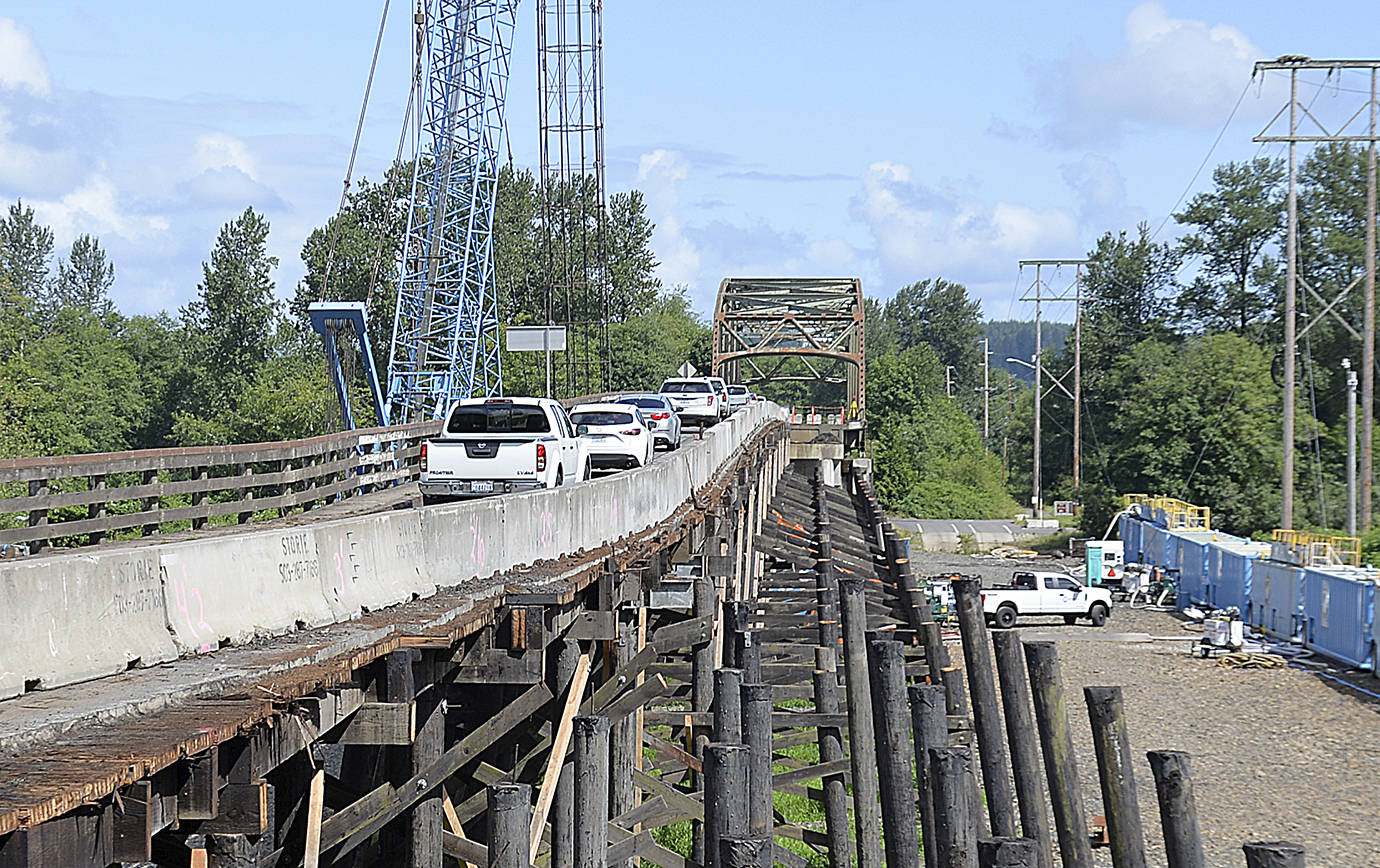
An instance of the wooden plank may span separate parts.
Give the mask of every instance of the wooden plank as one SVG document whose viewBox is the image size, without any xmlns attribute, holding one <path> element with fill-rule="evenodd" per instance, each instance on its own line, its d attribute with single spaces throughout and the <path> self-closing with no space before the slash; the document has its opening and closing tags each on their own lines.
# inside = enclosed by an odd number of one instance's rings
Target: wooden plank
<svg viewBox="0 0 1380 868">
<path fill-rule="evenodd" d="M 122 791 L 116 803 L 114 815 L 113 846 L 114 861 L 129 862 L 144 862 L 152 859 L 153 813 L 158 809 L 154 804 L 155 798 L 151 781 L 144 780 L 136 783 Z"/>
<path fill-rule="evenodd" d="M 554 737 L 553 744 L 542 778 L 542 785 L 531 822 L 529 860 L 534 862 L 552 804 L 562 765 L 572 735 L 573 719 L 576 714 L 589 677 L 593 653 L 591 649 L 580 656 L 571 682 Z"/>
<path fill-rule="evenodd" d="M 208 868 L 208 851 L 204 848 L 196 848 L 191 850 L 190 860 L 189 864 L 191 868 Z"/>
<path fill-rule="evenodd" d="M 472 868 L 488 865 L 488 851 L 485 845 L 477 843 L 446 829 L 443 833 L 443 850 L 445 854 Z"/>
<path fill-rule="evenodd" d="M 609 717 L 611 721 L 616 722 L 639 709 L 651 700 L 669 693 L 670 689 L 665 679 L 661 675 L 656 675 L 625 693 L 599 712 Z"/>
<path fill-rule="evenodd" d="M 597 611 L 585 610 L 577 614 L 565 634 L 565 638 L 579 640 L 596 641 L 617 639 L 616 613 L 612 611 Z"/>
<path fill-rule="evenodd" d="M 658 653 L 654 646 L 649 645 L 644 648 L 594 691 L 593 695 L 581 704 L 581 714 L 605 713 L 604 709 L 619 695 L 635 686 L 636 676 L 655 663 Z"/>
<path fill-rule="evenodd" d="M 643 743 L 660 753 L 666 753 L 682 764 L 698 773 L 702 773 L 703 769 L 701 760 L 679 746 L 652 733 L 644 730 L 643 735 Z"/>
<path fill-rule="evenodd" d="M 303 868 L 318 868 L 319 864 L 322 815 L 324 806 L 324 771 L 318 769 L 312 777 L 309 791 L 306 836 L 303 863 Z"/>
<path fill-rule="evenodd" d="M 414 701 L 402 702 L 364 702 L 347 721 L 342 729 L 328 740 L 332 743 L 347 745 L 410 745 L 416 738 L 416 706 Z"/>
<path fill-rule="evenodd" d="M 708 615 L 664 626 L 652 632 L 651 642 L 661 655 L 709 641 L 712 637 L 712 619 Z"/>
<path fill-rule="evenodd" d="M 544 667 L 542 649 L 531 649 L 516 655 L 505 649 L 483 648 L 466 655 L 457 669 L 454 679 L 456 683 L 507 684 L 536 684 L 542 681 Z"/>
<path fill-rule="evenodd" d="M 830 775 L 847 773 L 851 767 L 848 759 L 822 763 L 802 768 L 772 775 L 773 789 L 779 785 L 792 784 L 798 784 L 817 779 Z"/>
<path fill-rule="evenodd" d="M 687 859 L 672 851 L 659 845 L 650 834 L 638 837 L 634 854 L 664 868 L 702 868 L 699 864 Z"/>
</svg>

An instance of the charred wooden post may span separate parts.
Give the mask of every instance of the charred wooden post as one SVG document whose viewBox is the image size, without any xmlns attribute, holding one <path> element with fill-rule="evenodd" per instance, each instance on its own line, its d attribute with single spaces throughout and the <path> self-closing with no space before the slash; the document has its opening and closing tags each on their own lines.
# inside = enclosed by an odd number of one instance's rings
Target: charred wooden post
<svg viewBox="0 0 1380 868">
<path fill-rule="evenodd" d="M 711 710 L 714 693 L 713 674 L 715 668 L 714 653 L 714 644 L 712 639 L 694 646 L 692 666 L 692 707 L 694 711 L 707 712 Z M 695 618 L 709 618 L 712 625 L 717 613 L 716 596 L 713 581 L 707 577 L 696 577 L 693 582 L 693 600 Z"/>
<path fill-rule="evenodd" d="M 973 774 L 971 751 L 965 746 L 928 749 L 928 760 L 930 767 L 935 819 L 937 865 L 941 868 L 978 868 L 977 830 L 973 822 L 974 812 L 969 802 L 973 794 L 972 783 Z"/>
<path fill-rule="evenodd" d="M 773 828 L 772 735 L 773 688 L 770 684 L 744 683 L 741 688 L 742 727 L 745 745 L 748 749 L 748 833 L 753 836 L 771 836 Z"/>
<path fill-rule="evenodd" d="M 1104 808 L 1106 814 L 1114 868 L 1146 868 L 1144 837 L 1137 799 L 1121 687 L 1090 686 L 1083 688 L 1092 730 Z"/>
<path fill-rule="evenodd" d="M 967 694 L 963 682 L 963 672 L 957 667 L 951 665 L 944 667 L 940 670 L 941 681 L 945 688 L 947 713 L 954 715 L 967 715 Z"/>
<path fill-rule="evenodd" d="M 704 764 L 706 781 L 704 807 L 706 868 L 721 868 L 721 839 L 726 836 L 743 835 L 747 833 L 748 749 L 740 744 L 712 743 L 705 748 Z"/>
<path fill-rule="evenodd" d="M 1179 751 L 1148 751 L 1147 756 L 1155 781 L 1168 868 L 1206 868 L 1190 771 L 1190 755 Z"/>
<path fill-rule="evenodd" d="M 943 688 L 938 685 L 913 685 L 908 688 L 918 787 L 920 821 L 924 845 L 923 849 L 926 868 L 938 868 L 935 805 L 931 795 L 933 788 L 931 766 L 928 760 L 930 748 L 948 747 L 947 719 Z"/>
<path fill-rule="evenodd" d="M 574 851 L 575 783 L 573 759 L 562 762 L 550 816 L 551 830 L 551 865 L 573 865 L 575 860 Z M 551 688 L 553 695 L 560 696 L 573 679 L 580 657 L 580 647 L 578 641 L 566 638 L 557 644 L 553 683 Z M 553 721 L 553 726 L 559 726 L 559 708 L 552 712 L 557 716 Z"/>
<path fill-rule="evenodd" d="M 1303 846 L 1287 842 L 1252 842 L 1243 844 L 1243 848 L 1247 868 L 1305 868 L 1305 851 Z"/>
<path fill-rule="evenodd" d="M 881 813 L 878 799 L 877 755 L 872 717 L 871 688 L 868 672 L 865 634 L 866 616 L 863 582 L 858 579 L 839 579 L 845 651 L 846 684 L 848 703 L 850 766 L 853 778 L 854 810 L 859 868 L 881 868 L 882 854 L 876 831 L 881 828 Z"/>
<path fill-rule="evenodd" d="M 742 670 L 745 683 L 760 683 L 762 676 L 762 655 L 760 642 L 751 630 L 741 630 L 734 633 L 735 659 L 735 667 Z"/>
<path fill-rule="evenodd" d="M 991 635 L 1002 696 L 1002 702 L 1023 836 L 1035 842 L 1036 865 L 1040 868 L 1053 868 L 1052 839 L 1041 780 L 1038 736 L 1034 720 L 1024 650 L 1017 632 L 1011 631 L 995 631 Z"/>
<path fill-rule="evenodd" d="M 1081 795 L 1077 767 L 1056 646 L 1051 642 L 1025 642 L 1024 646 L 1036 720 L 1041 742 L 1062 864 L 1066 868 L 1089 868 L 1093 865 L 1087 825 Z"/>
<path fill-rule="evenodd" d="M 531 817 L 531 787 L 526 784 L 503 782 L 491 785 L 488 789 L 487 812 L 488 847 L 488 868 L 528 868 L 528 834 Z"/>
<path fill-rule="evenodd" d="M 1038 868 L 1036 842 L 1028 838 L 1019 838 L 1004 837 L 980 840 L 978 847 L 978 861 L 980 868 Z"/>
<path fill-rule="evenodd" d="M 852 862 L 848 825 L 847 793 L 844 774 L 826 775 L 822 780 L 829 859 L 831 868 L 847 868 Z M 833 645 L 815 648 L 814 692 L 816 710 L 822 714 L 837 715 L 840 709 L 837 680 L 837 653 Z M 841 727 L 821 725 L 816 729 L 821 763 L 839 762 L 845 758 Z"/>
<path fill-rule="evenodd" d="M 742 727 L 741 687 L 743 680 L 741 669 L 719 669 L 714 672 L 714 740 L 721 743 L 742 744 Z"/>
<path fill-rule="evenodd" d="M 608 826 L 609 756 L 610 724 L 605 716 L 579 716 L 574 719 L 574 771 L 575 779 L 574 856 L 573 865 L 577 868 L 605 868 L 607 861 Z"/>
<path fill-rule="evenodd" d="M 876 639 L 869 644 L 872 682 L 877 700 L 876 740 L 879 763 L 880 790 L 887 865 L 918 865 L 919 849 L 917 836 L 916 783 L 913 772 L 914 754 L 911 722 L 907 706 L 905 663 L 901 642 Z"/>
<path fill-rule="evenodd" d="M 618 817 L 634 808 L 636 795 L 633 779 L 633 773 L 641 748 L 636 713 L 630 712 L 611 720 L 609 777 L 610 817 Z M 638 653 L 638 632 L 635 612 L 623 611 L 618 618 L 618 636 L 614 656 L 616 668 L 615 673 L 627 666 Z M 630 859 L 622 864 L 630 867 L 632 863 Z"/>
<path fill-rule="evenodd" d="M 994 679 L 988 631 L 979 593 L 981 581 L 971 578 L 959 578 L 952 582 L 954 589 L 962 642 L 973 708 L 975 730 L 978 741 L 979 757 L 992 833 L 997 837 L 1014 837 L 1017 833 L 1009 767 Z"/>
<path fill-rule="evenodd" d="M 773 839 L 769 836 L 748 836 L 730 835 L 720 838 L 720 868 L 773 868 Z"/>
<path fill-rule="evenodd" d="M 420 774 L 440 759 L 445 749 L 445 697 L 447 680 L 437 677 L 442 667 L 434 652 L 423 656 L 420 668 L 425 675 L 426 685 L 419 693 L 415 704 L 416 725 L 415 738 L 411 746 L 411 775 Z M 438 787 L 412 809 L 410 820 L 410 868 L 427 868 L 440 864 L 442 857 L 442 798 Z"/>
</svg>

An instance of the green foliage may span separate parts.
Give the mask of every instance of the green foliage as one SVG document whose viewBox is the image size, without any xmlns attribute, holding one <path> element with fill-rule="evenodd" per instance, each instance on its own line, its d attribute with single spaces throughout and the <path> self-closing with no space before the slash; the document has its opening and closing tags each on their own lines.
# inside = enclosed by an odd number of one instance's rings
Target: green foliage
<svg viewBox="0 0 1380 868">
<path fill-rule="evenodd" d="M 711 330 L 693 311 L 683 288 L 677 287 L 656 299 L 647 311 L 611 325 L 610 338 L 613 362 L 613 390 L 655 390 L 666 377 L 674 376 L 681 363 L 689 361 L 699 370 L 708 371 L 709 364 Z"/>
<path fill-rule="evenodd" d="M 97 315 L 108 316 L 114 312 L 114 306 L 109 297 L 109 290 L 115 279 L 114 265 L 108 262 L 105 251 L 94 236 L 83 234 L 74 241 L 69 258 L 58 262 L 58 278 L 53 288 L 52 303 L 59 308 L 69 307 Z"/>
<path fill-rule="evenodd" d="M 49 261 L 52 254 L 54 239 L 51 229 L 37 223 L 33 210 L 19 201 L 9 207 L 7 216 L 0 220 L 0 275 L 12 290 L 34 302 L 44 300 L 49 283 Z"/>
<path fill-rule="evenodd" d="M 1029 362 L 1034 355 L 1036 341 L 1034 321 L 1026 320 L 1000 320 L 985 322 L 984 327 L 991 359 L 992 370 L 1015 368 L 1011 373 L 1018 379 L 1025 382 L 1033 382 L 1034 374 L 1032 369 L 1021 366 L 1007 366 L 1004 360 L 1009 357 Z M 1043 350 L 1048 353 L 1058 353 L 1062 350 L 1072 333 L 1072 324 L 1053 321 L 1044 321 L 1041 328 L 1041 342 Z"/>
<path fill-rule="evenodd" d="M 982 336 L 981 305 L 969 296 L 965 286 L 940 278 L 922 280 L 902 288 L 885 304 L 884 317 L 889 323 L 897 345 L 905 349 L 927 343 L 939 358 L 941 364 L 955 367 L 955 381 L 969 387 L 979 382 L 982 363 L 980 340 Z"/>
</svg>

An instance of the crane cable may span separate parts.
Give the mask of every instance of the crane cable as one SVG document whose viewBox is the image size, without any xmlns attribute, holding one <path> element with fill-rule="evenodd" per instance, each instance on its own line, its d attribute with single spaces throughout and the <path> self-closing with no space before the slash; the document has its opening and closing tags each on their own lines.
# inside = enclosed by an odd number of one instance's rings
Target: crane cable
<svg viewBox="0 0 1380 868">
<path fill-rule="evenodd" d="M 331 229 L 329 241 L 325 272 L 322 285 L 321 300 L 325 300 L 328 295 L 329 283 L 333 267 L 333 261 L 338 240 L 340 220 L 352 182 L 353 169 L 355 164 L 378 60 L 391 0 L 384 0 L 384 4 L 372 57 L 370 69 L 363 97 L 339 204 Z"/>
</svg>

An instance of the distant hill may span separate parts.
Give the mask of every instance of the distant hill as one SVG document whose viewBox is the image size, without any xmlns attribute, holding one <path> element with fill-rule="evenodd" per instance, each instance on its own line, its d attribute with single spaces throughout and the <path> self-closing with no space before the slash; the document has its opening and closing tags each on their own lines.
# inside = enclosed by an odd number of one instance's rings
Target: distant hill
<svg viewBox="0 0 1380 868">
<path fill-rule="evenodd" d="M 988 340 L 992 366 L 1007 368 L 1018 378 L 1033 382 L 1034 377 L 1032 369 L 1021 365 L 1009 364 L 1004 361 L 1007 357 L 1029 360 L 1035 351 L 1035 325 L 1033 321 L 1001 320 L 984 323 Z M 1061 349 L 1072 330 L 1072 324 L 1046 321 L 1041 325 L 1042 343 L 1046 351 Z"/>
</svg>

